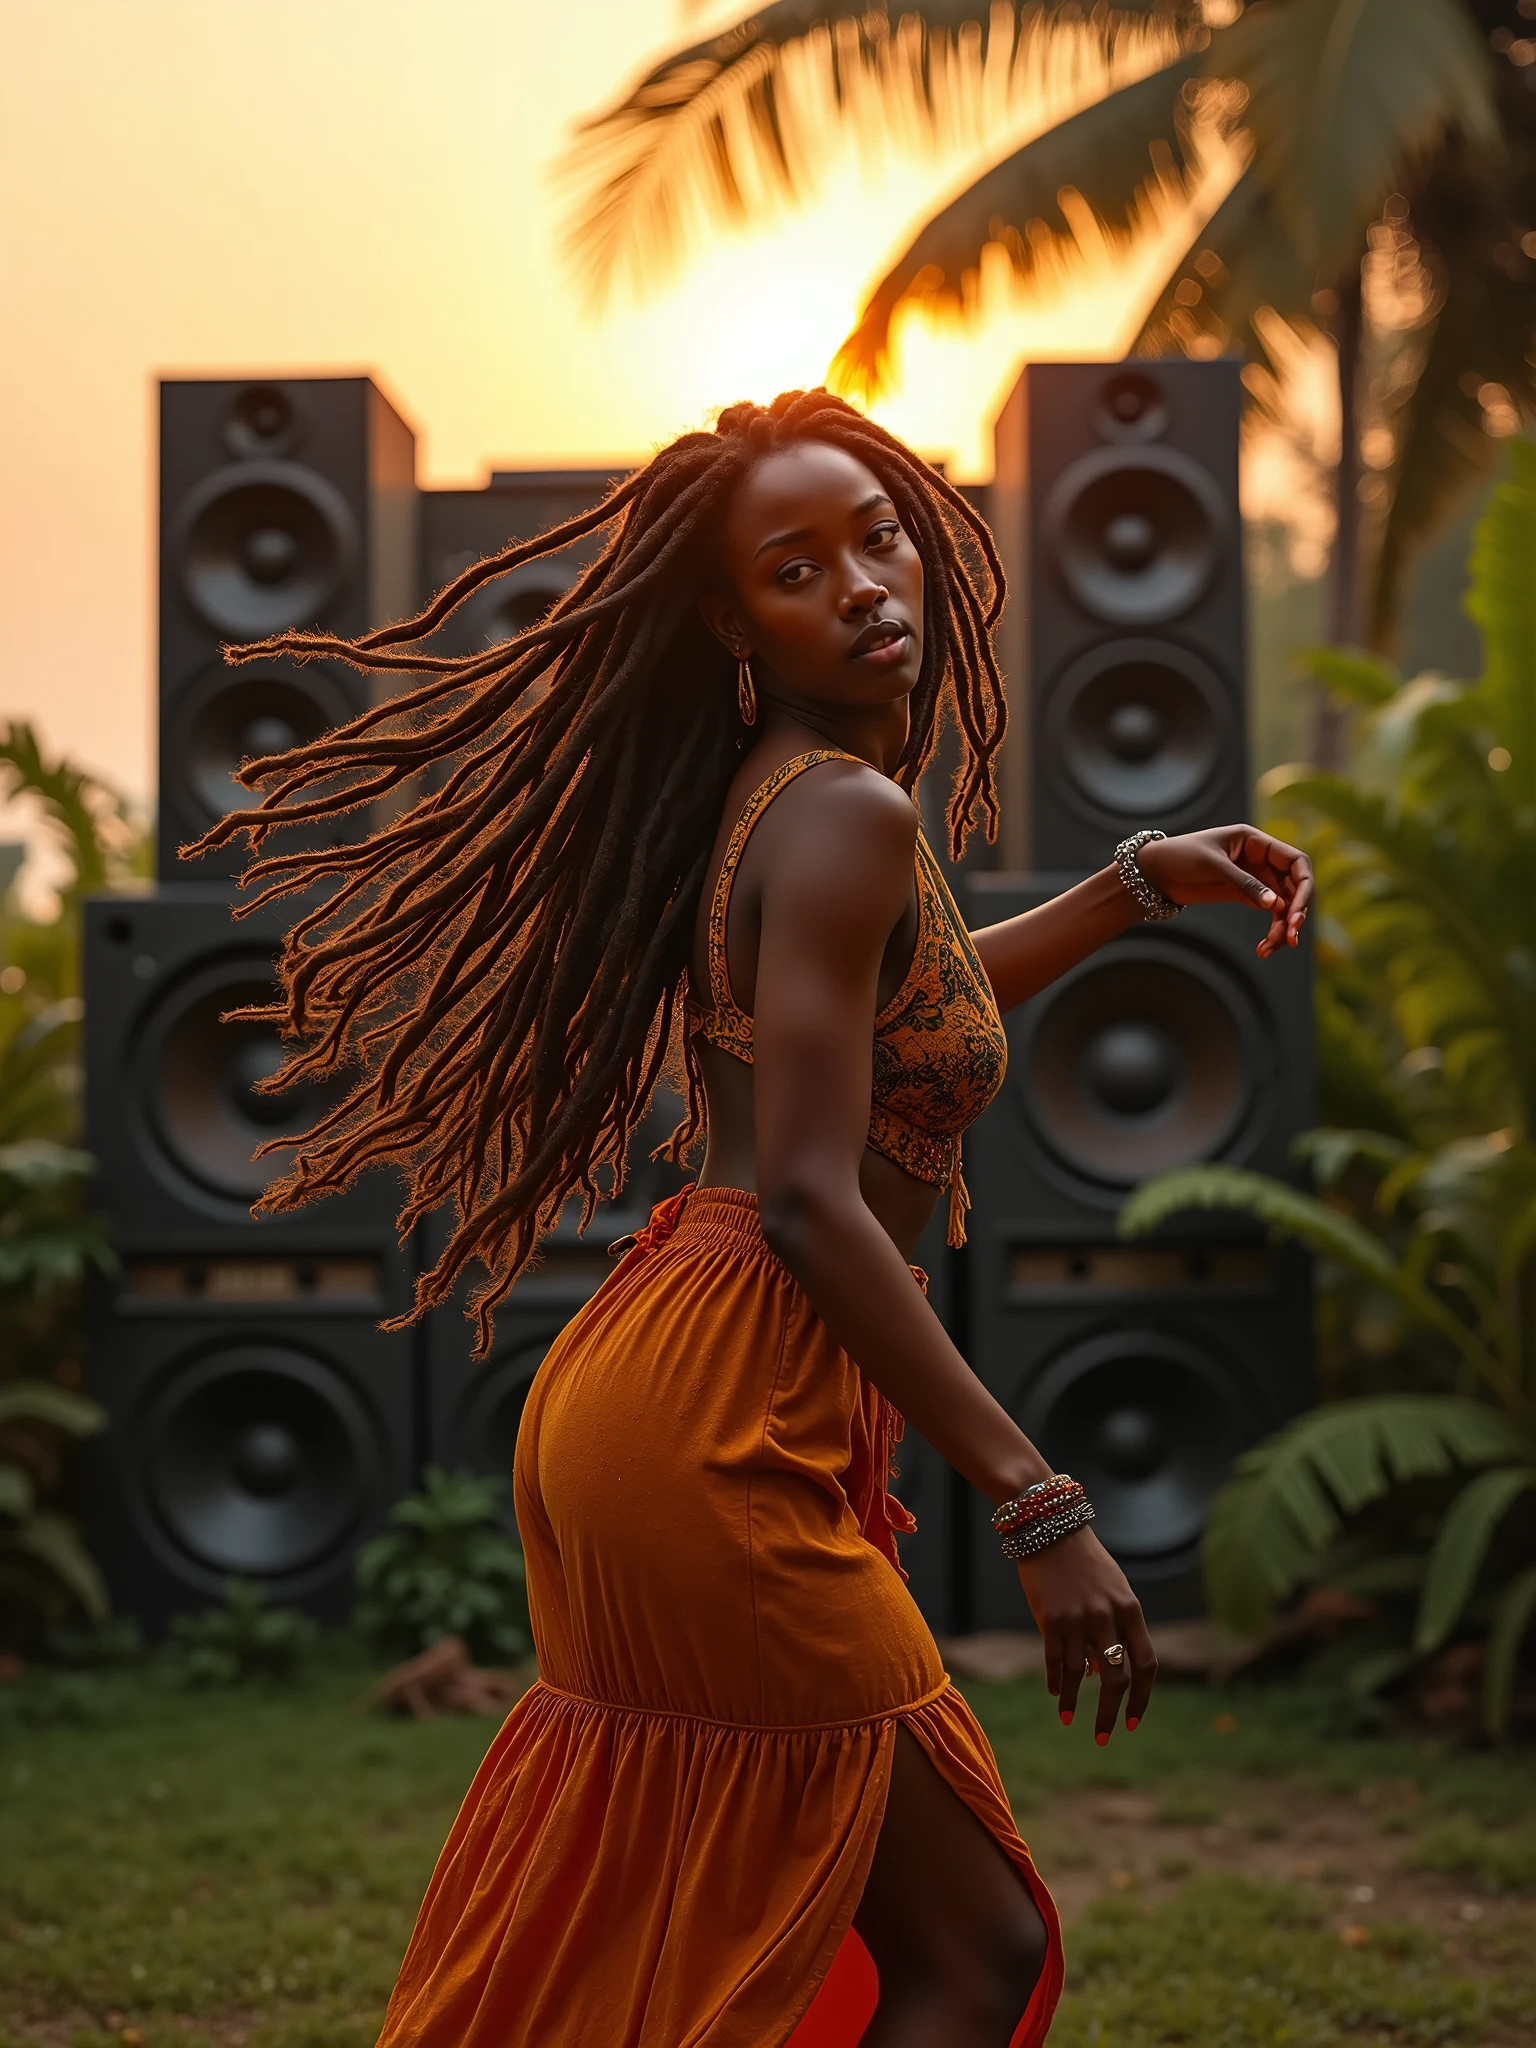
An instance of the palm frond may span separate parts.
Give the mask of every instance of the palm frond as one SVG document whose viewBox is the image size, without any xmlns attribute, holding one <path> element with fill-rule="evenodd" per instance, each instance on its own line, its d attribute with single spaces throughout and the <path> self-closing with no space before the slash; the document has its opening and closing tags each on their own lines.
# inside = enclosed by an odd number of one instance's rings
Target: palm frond
<svg viewBox="0 0 1536 2048">
<path fill-rule="evenodd" d="M 1415 1650 L 1424 1655 L 1440 1646 L 1459 1620 L 1472 1593 L 1497 1527 L 1521 1493 L 1536 1487 L 1536 1467 L 1519 1463 L 1479 1473 L 1457 1496 L 1438 1529 L 1420 1599 L 1413 1636 Z"/>
<path fill-rule="evenodd" d="M 71 893 L 78 896 L 104 887 L 109 876 L 109 853 L 102 831 L 102 811 L 116 810 L 121 816 L 121 800 L 94 776 L 75 768 L 67 760 L 47 761 L 32 725 L 24 721 L 13 721 L 0 732 L 0 788 L 6 795 L 29 794 L 39 799 L 50 818 L 62 829 L 74 869 Z"/>
<path fill-rule="evenodd" d="M 592 300 L 599 300 L 622 272 L 642 286 L 676 263 L 704 227 L 744 219 L 752 194 L 800 198 L 813 186 L 826 153 L 829 123 L 910 143 L 914 130 L 934 134 L 954 86 L 977 85 L 1004 36 L 1003 63 L 1010 75 L 1022 64 L 1028 43 L 1046 38 L 1093 70 L 1138 37 L 1198 29 L 1200 9 L 1192 0 L 1125 0 L 1091 13 L 1062 0 L 995 6 L 988 0 L 774 0 L 724 30 L 664 56 L 613 104 L 581 125 L 562 169 L 575 194 L 567 245 L 578 276 Z"/>
<path fill-rule="evenodd" d="M 1507 1731 L 1521 1649 L 1536 1614 L 1536 1565 L 1532 1565 L 1513 1578 L 1500 1595 L 1489 1637 L 1484 1676 L 1484 1720 L 1488 1735 L 1497 1738 Z"/>
<path fill-rule="evenodd" d="M 1070 189 L 1109 227 L 1128 227 L 1140 195 L 1160 178 L 1187 181 L 1194 168 L 1186 154 L 1186 118 L 1181 89 L 1201 76 L 1202 58 L 1197 50 L 1125 84 L 1029 141 L 980 177 L 932 217 L 869 293 L 859 320 L 835 355 L 828 379 L 837 389 L 869 393 L 879 388 L 888 360 L 892 324 L 898 309 L 910 303 L 961 318 L 975 309 L 983 255 L 993 245 L 1004 249 L 1017 284 L 1028 287 L 1072 238 L 1072 226 L 1061 195 Z"/>
<path fill-rule="evenodd" d="M 17 1528 L 0 1532 L 0 1559 L 9 1554 L 41 1567 L 93 1622 L 103 1622 L 111 1616 L 111 1605 L 102 1576 L 73 1526 L 61 1516 L 37 1513 Z"/>
<path fill-rule="evenodd" d="M 1449 132 L 1491 149 L 1498 139 L 1490 56 L 1462 0 L 1359 0 L 1345 8 L 1335 0 L 1259 0 L 1211 38 L 1211 71 L 1240 81 L 1249 94 L 1244 120 L 1255 142 L 1254 164 L 1291 242 L 1316 272 L 1335 277 L 1357 259 L 1367 223 L 1376 217 L 1387 197 Z"/>
<path fill-rule="evenodd" d="M 47 1381 L 23 1378 L 0 1385 L 0 1425 L 19 1420 L 41 1422 L 77 1439 L 83 1439 L 100 1431 L 108 1421 L 105 1412 L 97 1403 L 63 1386 Z"/>
<path fill-rule="evenodd" d="M 1265 306 L 1288 318 L 1307 313 L 1316 280 L 1315 271 L 1300 255 L 1277 217 L 1271 199 L 1249 161 L 1178 264 L 1170 272 L 1132 347 L 1132 353 L 1152 355 L 1229 347 L 1252 353 L 1254 315 Z"/>
<path fill-rule="evenodd" d="M 1241 1458 L 1213 1504 L 1203 1545 L 1206 1587 L 1213 1617 L 1239 1635 L 1257 1634 L 1268 1623 L 1275 1604 L 1301 1585 L 1337 1538 L 1345 1522 L 1405 1481 L 1518 1457 L 1523 1447 L 1514 1424 L 1490 1408 L 1451 1396 L 1403 1395 L 1340 1402 L 1312 1411 Z"/>
<path fill-rule="evenodd" d="M 1380 1173 L 1394 1172 L 1421 1156 L 1401 1138 L 1376 1129 L 1345 1129 L 1323 1126 L 1301 1133 L 1291 1146 L 1292 1156 L 1309 1165 L 1318 1184 L 1326 1189 L 1335 1186 L 1354 1164 L 1362 1163 Z"/>
</svg>

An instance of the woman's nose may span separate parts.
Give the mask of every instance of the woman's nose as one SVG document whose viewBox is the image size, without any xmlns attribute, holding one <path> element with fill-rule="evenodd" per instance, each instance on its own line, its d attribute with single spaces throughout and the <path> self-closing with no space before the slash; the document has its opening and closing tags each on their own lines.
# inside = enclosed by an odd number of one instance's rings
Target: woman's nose
<svg viewBox="0 0 1536 2048">
<path fill-rule="evenodd" d="M 872 611 L 889 597 L 888 589 L 877 582 L 867 571 L 861 568 L 851 571 L 840 598 L 840 613 L 845 618 L 864 612 Z"/>
</svg>

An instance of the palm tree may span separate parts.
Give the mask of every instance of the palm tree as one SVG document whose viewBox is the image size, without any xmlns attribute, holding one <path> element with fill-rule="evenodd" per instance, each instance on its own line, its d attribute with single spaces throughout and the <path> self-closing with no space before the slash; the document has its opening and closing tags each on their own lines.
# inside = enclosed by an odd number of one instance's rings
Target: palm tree
<svg viewBox="0 0 1536 2048">
<path fill-rule="evenodd" d="M 640 284 L 686 255 L 705 226 L 806 194 L 824 157 L 830 121 L 885 135 L 941 126 L 960 82 L 1000 68 L 1021 88 L 1065 48 L 1078 65 L 1073 108 L 989 168 L 929 220 L 872 289 L 831 370 L 835 384 L 871 396 L 887 374 L 893 318 L 914 304 L 970 318 L 986 249 L 1001 246 L 1020 289 L 1039 288 L 1072 242 L 1081 204 L 1123 238 L 1182 204 L 1190 226 L 1133 346 L 1141 353 L 1257 351 L 1264 308 L 1327 331 L 1337 347 L 1342 425 L 1330 623 L 1334 640 L 1387 646 L 1412 555 L 1491 466 L 1497 437 L 1536 417 L 1536 0 L 1117 0 L 1090 10 L 1075 0 L 894 0 L 774 0 L 720 33 L 669 54 L 578 134 L 570 165 L 584 180 L 570 246 L 590 292 L 601 295 L 623 273 Z M 1367 425 L 1374 554 L 1369 599 L 1361 600 L 1362 431 Z M 1394 344 L 1373 333 L 1372 301 L 1396 298 L 1406 331 Z M 1338 732 L 1324 721 L 1319 757 L 1335 754 Z"/>
</svg>

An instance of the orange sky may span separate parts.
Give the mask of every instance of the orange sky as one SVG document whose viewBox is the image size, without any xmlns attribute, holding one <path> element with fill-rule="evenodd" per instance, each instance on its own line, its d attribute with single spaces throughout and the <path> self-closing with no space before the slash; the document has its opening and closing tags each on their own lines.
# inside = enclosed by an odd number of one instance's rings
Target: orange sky
<svg viewBox="0 0 1536 2048">
<path fill-rule="evenodd" d="M 670 0 L 431 0 L 264 0 L 260 8 L 186 0 L 56 0 L 9 11 L 0 92 L 0 293 L 6 486 L 0 497 L 0 711 L 36 718 L 46 738 L 140 797 L 150 793 L 153 719 L 153 378 L 160 372 L 372 370 L 416 429 L 423 482 L 480 481 L 488 464 L 560 464 L 638 455 L 733 399 L 821 381 L 867 282 L 965 168 L 967 153 L 866 162 L 844 150 L 815 206 L 751 236 L 722 237 L 681 279 L 642 307 L 625 302 L 599 320 L 581 313 L 561 266 L 549 169 L 576 117 L 604 101 L 644 60 L 697 22 Z M 974 337 L 905 328 L 898 387 L 876 411 L 928 454 L 948 453 L 961 476 L 987 472 L 989 421 L 1025 354 L 1119 354 L 1146 287 L 1123 265 L 1068 304 L 997 310 Z"/>
</svg>

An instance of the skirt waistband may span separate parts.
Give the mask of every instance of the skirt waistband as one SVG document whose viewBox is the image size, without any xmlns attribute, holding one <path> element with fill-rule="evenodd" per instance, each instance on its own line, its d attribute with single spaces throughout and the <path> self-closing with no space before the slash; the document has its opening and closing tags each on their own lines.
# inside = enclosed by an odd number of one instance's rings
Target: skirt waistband
<svg viewBox="0 0 1536 2048">
<path fill-rule="evenodd" d="M 633 1249 L 646 1254 L 669 1242 L 680 1243 L 727 1239 L 736 1241 L 741 1247 L 781 1264 L 762 1234 L 757 1196 L 753 1192 L 729 1187 L 699 1188 L 694 1184 L 657 1206 L 633 1244 Z M 923 1269 L 914 1265 L 908 1268 L 926 1294 L 929 1278 Z"/>
</svg>

